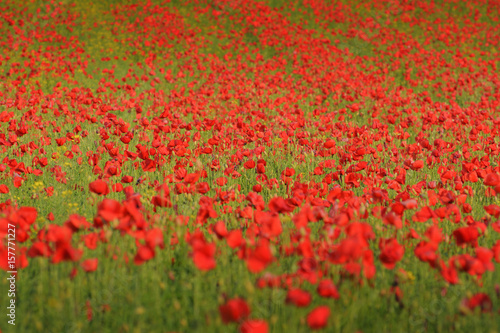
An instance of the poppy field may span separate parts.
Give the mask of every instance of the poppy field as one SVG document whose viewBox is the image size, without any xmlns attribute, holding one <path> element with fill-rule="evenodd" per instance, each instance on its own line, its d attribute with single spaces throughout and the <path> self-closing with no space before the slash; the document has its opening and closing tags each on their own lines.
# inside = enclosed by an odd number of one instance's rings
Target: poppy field
<svg viewBox="0 0 500 333">
<path fill-rule="evenodd" d="M 0 332 L 246 332 L 500 332 L 500 1 L 188 0 L 19 1 L 5 0 L 0 7 Z"/>
</svg>

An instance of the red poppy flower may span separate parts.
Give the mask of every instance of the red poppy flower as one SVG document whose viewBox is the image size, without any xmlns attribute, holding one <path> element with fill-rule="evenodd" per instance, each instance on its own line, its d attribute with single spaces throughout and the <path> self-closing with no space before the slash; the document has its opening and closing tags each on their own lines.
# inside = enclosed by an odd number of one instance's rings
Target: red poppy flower
<svg viewBox="0 0 500 333">
<path fill-rule="evenodd" d="M 83 237 L 84 243 L 86 247 L 92 250 L 96 249 L 97 247 L 97 243 L 99 238 L 97 234 L 98 233 L 91 233 L 84 236 Z"/>
<path fill-rule="evenodd" d="M 98 209 L 98 215 L 106 221 L 108 222 L 121 217 L 123 213 L 122 209 L 122 205 L 117 201 L 113 199 L 108 199 L 106 198 L 99 204 Z"/>
<path fill-rule="evenodd" d="M 269 210 L 274 212 L 281 213 L 287 213 L 293 211 L 295 207 L 289 205 L 283 198 L 279 197 L 275 197 L 270 200 L 268 206 L 269 204 Z"/>
<path fill-rule="evenodd" d="M 99 195 L 106 195 L 110 193 L 109 188 L 107 183 L 101 180 L 97 180 L 92 182 L 89 184 L 89 189 L 90 191 Z"/>
<path fill-rule="evenodd" d="M 424 166 L 424 162 L 422 160 L 418 160 L 418 161 L 413 162 L 411 166 L 411 169 L 417 171 L 423 168 Z"/>
<path fill-rule="evenodd" d="M 189 173 L 191 174 L 187 174 L 183 180 L 186 184 L 192 184 L 196 183 L 199 179 L 200 177 L 199 173 Z"/>
<path fill-rule="evenodd" d="M 296 305 L 294 306 L 301 307 L 305 307 L 309 305 L 312 299 L 310 294 L 306 291 L 299 289 L 290 289 L 287 294 L 286 301 L 286 303 Z"/>
<path fill-rule="evenodd" d="M 436 267 L 438 263 L 438 256 L 436 252 L 438 248 L 438 244 L 431 242 L 427 242 L 423 241 L 419 243 L 416 245 L 414 252 L 417 258 L 422 261 L 429 263 L 432 267 Z"/>
<path fill-rule="evenodd" d="M 317 290 L 318 293 L 321 297 L 338 299 L 340 295 L 339 294 L 336 287 L 331 280 L 327 279 L 326 280 L 322 280 L 318 285 Z"/>
<path fill-rule="evenodd" d="M 161 207 L 171 207 L 172 205 L 170 198 L 168 198 L 161 196 L 153 196 L 151 200 L 151 202 L 154 206 Z"/>
<path fill-rule="evenodd" d="M 228 244 L 228 246 L 234 249 L 238 247 L 243 244 L 243 242 L 242 231 L 238 229 L 239 230 L 233 230 L 229 232 L 226 238 L 226 240 Z"/>
<path fill-rule="evenodd" d="M 485 206 L 484 207 L 485 211 L 489 214 L 495 217 L 495 218 L 499 218 L 500 216 L 500 207 L 497 205 L 491 204 L 493 205 Z"/>
<path fill-rule="evenodd" d="M 417 200 L 413 199 L 408 199 L 402 202 L 401 202 L 405 209 L 414 209 L 418 207 L 418 205 Z"/>
<path fill-rule="evenodd" d="M 257 184 L 252 187 L 252 191 L 257 192 L 255 193 L 260 193 L 262 190 L 262 186 L 259 184 Z"/>
<path fill-rule="evenodd" d="M 336 144 L 334 140 L 328 140 L 324 143 L 323 147 L 328 149 L 334 147 L 335 147 Z"/>
<path fill-rule="evenodd" d="M 147 246 L 140 246 L 138 250 L 136 255 L 134 258 L 134 262 L 136 265 L 140 265 L 147 261 L 148 261 L 155 257 L 155 254 L 154 250 Z"/>
<path fill-rule="evenodd" d="M 35 257 L 39 256 L 48 257 L 52 254 L 52 251 L 48 245 L 44 242 L 42 242 L 38 241 L 38 242 L 33 243 L 29 250 L 28 249 L 27 255 L 30 257 Z"/>
<path fill-rule="evenodd" d="M 436 216 L 436 214 L 427 206 L 425 206 L 413 216 L 413 221 L 418 222 L 425 222 L 431 218 L 435 218 Z"/>
<path fill-rule="evenodd" d="M 404 254 L 404 247 L 398 243 L 395 238 L 385 239 L 381 238 L 379 242 L 379 247 L 381 251 L 379 258 L 384 266 L 388 269 L 393 269 L 396 263 L 401 260 Z"/>
<path fill-rule="evenodd" d="M 240 298 L 236 298 L 228 301 L 223 305 L 219 306 L 219 312 L 221 316 L 222 320 L 225 324 L 232 322 L 238 322 L 243 319 L 247 318 L 250 314 L 250 309 L 246 301 Z"/>
<path fill-rule="evenodd" d="M 88 259 L 83 261 L 81 265 L 83 269 L 87 272 L 92 272 L 96 270 L 98 266 L 98 258 L 94 258 L 92 259 Z"/>
<path fill-rule="evenodd" d="M 291 168 L 285 168 L 285 169 L 282 173 L 287 177 L 292 177 L 295 173 L 296 172 L 295 169 Z"/>
<path fill-rule="evenodd" d="M 383 222 L 387 224 L 392 225 L 397 229 L 401 229 L 403 226 L 401 217 L 393 212 L 390 212 L 386 214 L 383 219 Z"/>
<path fill-rule="evenodd" d="M 58 245 L 57 245 L 56 249 L 52 257 L 52 263 L 56 264 L 62 261 L 71 261 L 75 262 L 79 260 L 83 253 L 83 251 L 72 248 L 70 244 L 68 243 L 62 243 Z"/>
<path fill-rule="evenodd" d="M 77 215 L 78 214 L 71 214 L 69 218 L 64 224 L 65 225 L 69 227 L 73 232 L 77 231 L 81 229 L 87 229 L 91 226 L 89 222 L 85 219 L 85 217 Z"/>
<path fill-rule="evenodd" d="M 484 181 L 484 185 L 494 187 L 498 185 L 500 185 L 500 175 L 499 175 L 495 173 L 490 173 L 485 177 Z"/>
<path fill-rule="evenodd" d="M 201 195 L 205 194 L 210 191 L 210 188 L 207 182 L 200 182 L 196 184 L 196 193 L 203 194 Z"/>
<path fill-rule="evenodd" d="M 225 238 L 228 234 L 228 232 L 225 223 L 222 221 L 217 221 L 214 226 L 214 230 L 217 235 L 219 239 Z"/>
<path fill-rule="evenodd" d="M 248 257 L 246 261 L 249 271 L 253 273 L 257 273 L 261 271 L 266 268 L 268 264 L 272 262 L 273 258 L 272 254 L 269 247 L 269 241 L 265 239 L 261 238 L 258 244 L 255 249 L 251 250 Z"/>
<path fill-rule="evenodd" d="M 330 314 L 330 310 L 328 306 L 318 306 L 310 312 L 307 316 L 307 322 L 308 326 L 312 329 L 320 329 L 326 327 Z"/>
<path fill-rule="evenodd" d="M 247 320 L 242 323 L 240 327 L 240 332 L 243 333 L 267 333 L 269 332 L 269 328 L 267 322 L 263 320 L 259 320 L 256 319 L 252 320 Z"/>
<path fill-rule="evenodd" d="M 0 192 L 1 194 L 5 194 L 9 193 L 9 188 L 4 184 L 0 184 Z"/>
<path fill-rule="evenodd" d="M 122 183 L 129 183 L 133 182 L 133 177 L 126 175 L 127 176 L 123 176 L 121 180 Z"/>
<path fill-rule="evenodd" d="M 479 230 L 475 227 L 470 226 L 468 227 L 464 227 L 456 229 L 453 233 L 453 237 L 455 238 L 456 242 L 457 245 L 460 246 L 471 245 L 475 247 L 477 246 L 477 240 L 480 235 Z"/>
<path fill-rule="evenodd" d="M 119 192 L 123 191 L 123 185 L 120 183 L 115 183 L 117 184 L 113 184 L 111 188 L 113 192 Z"/>
<path fill-rule="evenodd" d="M 247 169 L 252 169 L 254 168 L 256 164 L 255 161 L 251 160 L 249 160 L 244 163 L 244 168 Z"/>
<path fill-rule="evenodd" d="M 36 208 L 32 207 L 22 207 L 17 210 L 17 215 L 18 217 L 17 221 L 19 224 L 20 228 L 24 230 L 28 230 L 33 223 L 35 222 L 38 215 Z"/>
<path fill-rule="evenodd" d="M 216 183 L 217 185 L 222 187 L 223 186 L 227 184 L 228 180 L 226 177 L 220 177 L 216 179 Z"/>
<path fill-rule="evenodd" d="M 493 247 L 492 246 L 492 251 L 494 258 L 497 263 L 500 263 L 500 241 L 499 239 Z"/>
<path fill-rule="evenodd" d="M 148 247 L 154 250 L 156 246 L 160 247 L 162 250 L 165 246 L 164 241 L 164 236 L 162 230 L 159 228 L 155 228 L 148 231 L 147 232 L 145 236 L 145 242 Z"/>
<path fill-rule="evenodd" d="M 257 173 L 260 174 L 265 174 L 266 170 L 265 170 L 266 168 L 264 164 L 260 163 L 258 163 L 257 166 Z"/>
<path fill-rule="evenodd" d="M 214 258 L 216 247 L 215 243 L 206 243 L 195 246 L 197 247 L 194 250 L 193 257 L 193 261 L 197 268 L 202 271 L 207 271 L 216 268 L 216 262 Z"/>
<path fill-rule="evenodd" d="M 482 313 L 483 312 L 491 312 L 493 308 L 493 304 L 490 298 L 487 294 L 483 293 L 478 293 L 469 298 L 465 298 L 462 302 L 462 304 L 465 308 L 469 310 L 473 310 L 477 307 L 480 307 Z"/>
</svg>

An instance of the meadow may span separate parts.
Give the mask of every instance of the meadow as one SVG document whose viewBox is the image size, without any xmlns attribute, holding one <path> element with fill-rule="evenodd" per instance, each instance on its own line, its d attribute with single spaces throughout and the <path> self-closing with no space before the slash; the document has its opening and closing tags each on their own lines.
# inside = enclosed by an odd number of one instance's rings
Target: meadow
<svg viewBox="0 0 500 333">
<path fill-rule="evenodd" d="M 0 320 L 1 332 L 232 332 L 255 333 L 278 332 L 500 332 L 500 2 L 492 1 L 184 0 L 21 1 L 7 0 L 0 2 Z M 8 317 L 10 304 L 15 304 L 15 318 Z M 7 279 L 15 271 L 15 283 Z"/>
</svg>

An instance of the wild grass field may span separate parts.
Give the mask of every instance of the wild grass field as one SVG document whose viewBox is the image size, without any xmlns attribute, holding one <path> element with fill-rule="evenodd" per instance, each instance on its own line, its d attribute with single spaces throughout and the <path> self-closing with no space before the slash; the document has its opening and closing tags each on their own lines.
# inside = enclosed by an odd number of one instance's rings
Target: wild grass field
<svg viewBox="0 0 500 333">
<path fill-rule="evenodd" d="M 3 0 L 0 4 L 0 303 L 0 332 L 242 332 L 246 333 L 285 332 L 500 332 L 500 21 L 500 1 L 175 0 L 157 1 L 34 1 Z M 16 270 L 15 280 L 6 279 Z"/>
</svg>

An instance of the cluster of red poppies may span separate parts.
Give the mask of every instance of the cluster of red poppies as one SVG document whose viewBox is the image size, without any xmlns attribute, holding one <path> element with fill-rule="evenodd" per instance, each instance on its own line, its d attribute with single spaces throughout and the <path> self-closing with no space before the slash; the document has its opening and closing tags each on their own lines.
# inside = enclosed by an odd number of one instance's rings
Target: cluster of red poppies
<svg viewBox="0 0 500 333">
<path fill-rule="evenodd" d="M 316 285 L 318 297 L 338 299 L 341 281 L 372 285 L 378 267 L 407 275 L 403 259 L 414 256 L 451 286 L 472 275 L 481 285 L 481 278 L 500 264 L 500 197 L 500 100 L 497 62 L 500 24 L 491 3 L 484 14 L 471 9 L 470 17 L 456 17 L 423 1 L 365 5 L 367 16 L 345 4 L 321 0 L 303 0 L 303 7 L 275 8 L 258 1 L 186 1 L 192 10 L 142 3 L 138 5 L 117 5 L 89 27 L 85 16 L 52 1 L 33 15 L 11 4 L 0 13 L 8 27 L 1 27 L 7 37 L 0 44 L 13 50 L 0 56 L 1 99 L 0 124 L 0 239 L 6 238 L 8 223 L 16 225 L 19 269 L 29 269 L 30 258 L 45 257 L 52 263 L 77 262 L 86 273 L 98 270 L 98 259 L 86 255 L 116 234 L 134 239 L 136 251 L 124 254 L 124 261 L 139 265 L 155 259 L 157 253 L 187 243 L 194 266 L 201 271 L 217 270 L 217 256 L 226 245 L 256 278 L 258 288 L 286 288 L 286 304 L 309 307 L 313 295 L 299 287 L 304 281 Z M 238 322 L 242 332 L 267 332 L 267 321 L 249 318 L 252 311 L 244 299 L 236 296 L 218 307 L 223 323 Z M 42 199 L 60 205 L 64 200 L 57 189 L 66 189 L 92 205 L 90 215 L 73 213 L 59 221 L 39 203 Z M 96 57 L 95 42 L 90 45 L 76 32 L 85 28 L 109 32 L 109 57 Z M 305 320 L 311 329 L 326 327 L 331 310 L 326 305 L 312 308 Z M 462 306 L 492 312 L 491 289 L 464 299 Z M 299 258 L 295 269 L 276 276 L 265 271 L 287 257 Z M 7 270 L 6 245 L 0 241 L 0 267 Z M 397 282 L 391 291 L 400 305 L 404 296 Z M 313 30 L 295 16 L 300 15 L 318 26 Z M 49 222 L 36 221 L 42 211 Z M 39 19 L 50 19 L 50 24 L 40 26 Z M 430 22 L 430 14 L 444 17 Z M 478 5 L 468 1 L 465 6 L 475 9 Z M 454 249 L 443 254 L 441 245 Z M 79 273 L 73 266 L 71 277 Z"/>
</svg>

